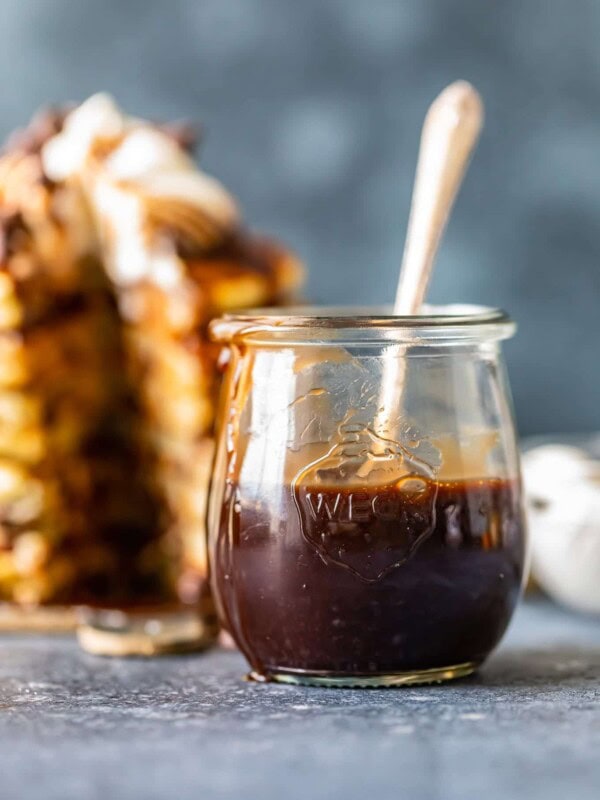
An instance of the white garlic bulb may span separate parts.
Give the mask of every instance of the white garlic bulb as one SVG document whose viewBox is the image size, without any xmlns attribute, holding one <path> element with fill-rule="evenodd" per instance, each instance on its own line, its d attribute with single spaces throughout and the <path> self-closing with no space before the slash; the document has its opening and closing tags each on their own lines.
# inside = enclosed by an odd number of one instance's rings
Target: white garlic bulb
<svg viewBox="0 0 600 800">
<path fill-rule="evenodd" d="M 522 463 L 531 546 L 532 573 L 539 586 L 556 600 L 575 609 L 586 612 L 600 613 L 600 462 L 579 448 L 560 444 L 548 444 L 531 449 L 524 454 Z"/>
</svg>

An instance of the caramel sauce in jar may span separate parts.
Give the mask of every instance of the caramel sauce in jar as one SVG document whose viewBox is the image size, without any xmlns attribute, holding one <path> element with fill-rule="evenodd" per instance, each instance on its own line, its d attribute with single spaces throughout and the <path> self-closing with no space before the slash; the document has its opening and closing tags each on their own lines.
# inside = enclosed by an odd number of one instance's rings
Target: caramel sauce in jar
<svg viewBox="0 0 600 800">
<path fill-rule="evenodd" d="M 419 479 L 412 485 L 345 488 L 316 486 L 280 487 L 276 495 L 258 503 L 246 503 L 235 485 L 225 499 L 214 561 L 214 579 L 227 627 L 249 661 L 255 677 L 269 678 L 274 675 L 373 676 L 422 671 L 481 662 L 502 636 L 519 595 L 524 559 L 520 489 L 517 482 L 488 479 L 463 481 L 429 482 Z"/>
</svg>

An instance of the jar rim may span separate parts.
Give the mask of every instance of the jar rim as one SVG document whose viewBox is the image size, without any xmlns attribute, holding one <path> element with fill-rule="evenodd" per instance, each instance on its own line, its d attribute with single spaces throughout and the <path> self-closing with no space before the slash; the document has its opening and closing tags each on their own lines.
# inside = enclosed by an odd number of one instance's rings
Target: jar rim
<svg viewBox="0 0 600 800">
<path fill-rule="evenodd" d="M 280 307 L 249 309 L 234 313 L 227 313 L 211 322 L 208 330 L 213 341 L 225 343 L 247 339 L 254 341 L 266 336 L 280 341 L 291 339 L 308 340 L 314 344 L 317 335 L 341 337 L 370 334 L 395 341 L 418 341 L 425 344 L 427 339 L 442 340 L 504 339 L 511 337 L 517 327 L 507 313 L 499 308 L 467 304 L 454 304 L 442 306 L 425 305 L 420 314 L 407 316 L 394 315 L 392 307 L 316 306 Z"/>
</svg>

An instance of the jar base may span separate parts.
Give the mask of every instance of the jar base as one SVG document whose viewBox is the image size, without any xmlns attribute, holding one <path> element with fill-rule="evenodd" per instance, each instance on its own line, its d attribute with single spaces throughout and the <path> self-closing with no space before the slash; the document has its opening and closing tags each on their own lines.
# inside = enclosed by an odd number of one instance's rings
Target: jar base
<svg viewBox="0 0 600 800">
<path fill-rule="evenodd" d="M 480 666 L 480 662 L 466 662 L 460 664 L 424 670 L 414 670 L 403 672 L 369 675 L 342 675 L 324 672 L 310 672 L 302 670 L 280 670 L 268 673 L 266 677 L 252 671 L 248 676 L 251 680 L 261 682 L 270 681 L 287 684 L 335 688 L 382 688 L 425 684 L 440 683 L 465 677 L 473 673 Z"/>
</svg>

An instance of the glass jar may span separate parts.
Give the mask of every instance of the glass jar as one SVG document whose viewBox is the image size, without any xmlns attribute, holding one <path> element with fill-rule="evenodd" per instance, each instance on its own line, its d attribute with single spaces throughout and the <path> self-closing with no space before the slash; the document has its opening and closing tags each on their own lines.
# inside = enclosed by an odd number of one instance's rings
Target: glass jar
<svg viewBox="0 0 600 800">
<path fill-rule="evenodd" d="M 226 317 L 211 323 L 212 338 L 225 345 L 227 358 L 208 523 L 212 586 L 221 620 L 249 662 L 253 679 L 322 685 L 383 686 L 439 681 L 471 674 L 498 643 L 513 613 L 523 582 L 526 549 L 516 437 L 499 341 L 513 335 L 515 324 L 501 311 L 471 306 L 429 308 L 422 316 L 401 318 L 352 309 L 273 310 Z"/>
</svg>

